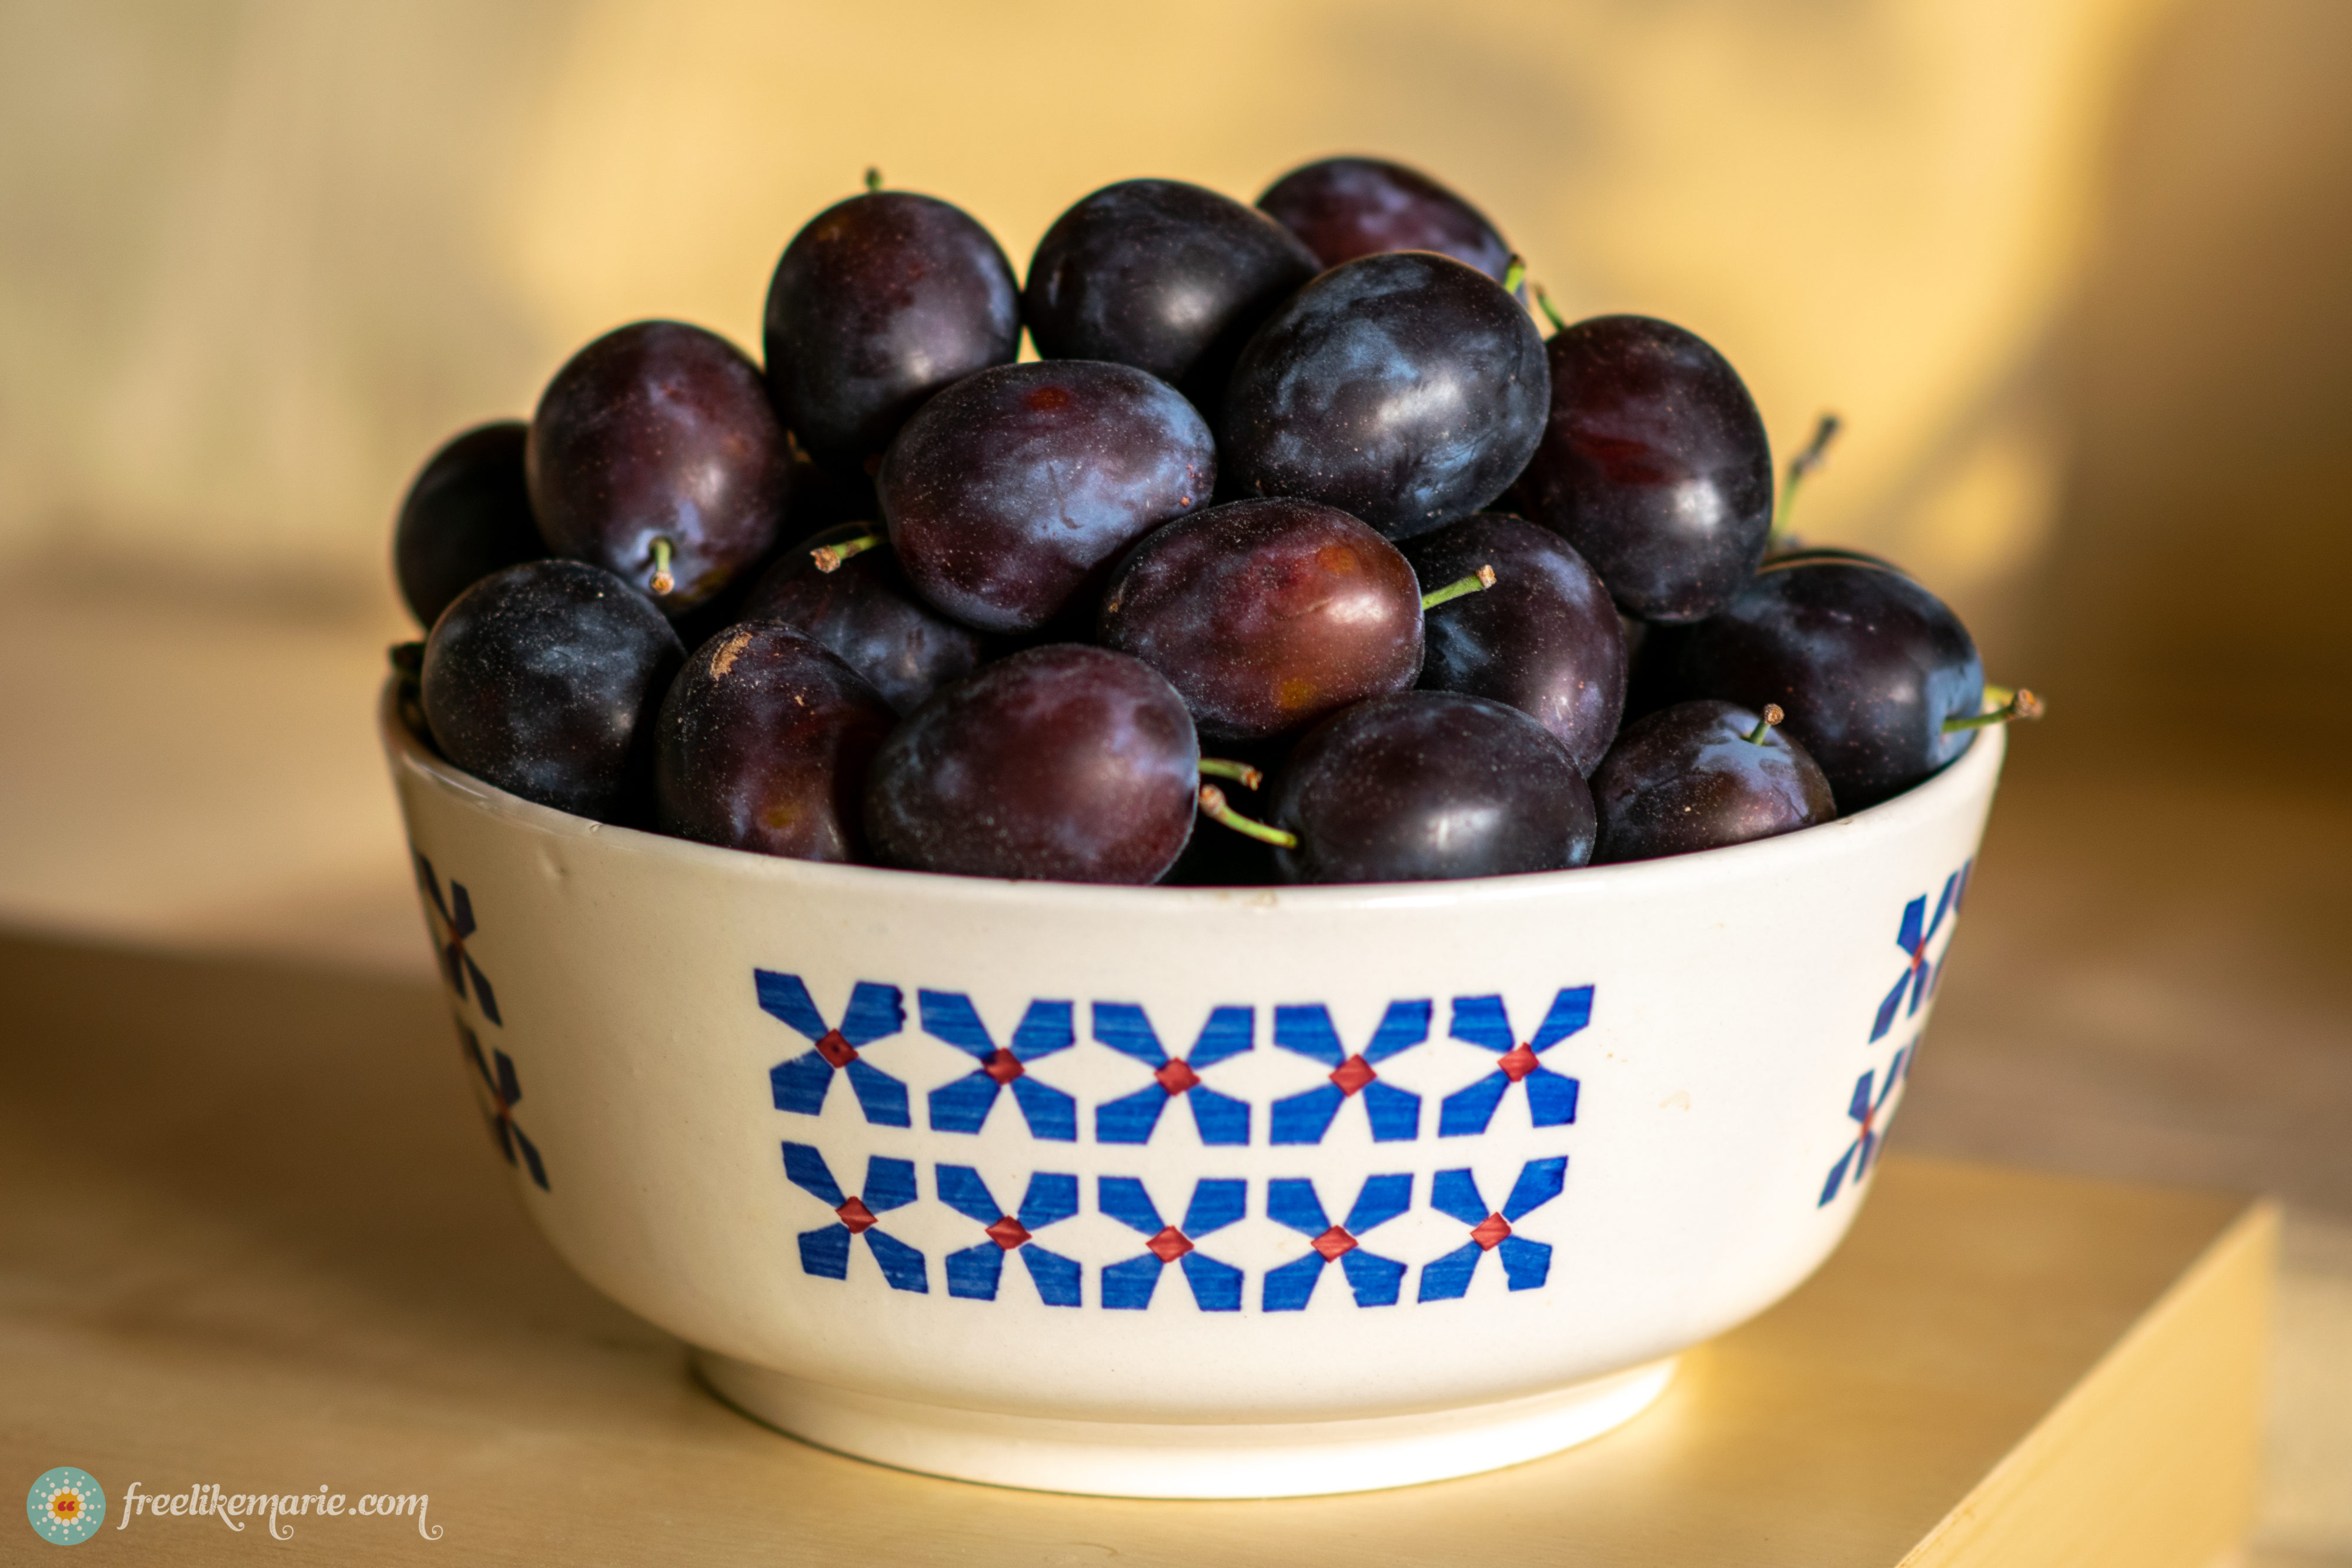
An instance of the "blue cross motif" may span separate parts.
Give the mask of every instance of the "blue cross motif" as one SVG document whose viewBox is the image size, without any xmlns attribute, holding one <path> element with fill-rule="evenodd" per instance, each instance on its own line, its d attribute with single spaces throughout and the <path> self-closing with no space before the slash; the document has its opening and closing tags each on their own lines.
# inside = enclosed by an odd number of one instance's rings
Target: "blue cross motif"
<svg viewBox="0 0 2352 1568">
<path fill-rule="evenodd" d="M 1933 994 L 1942 966 L 1940 959 L 1931 965 L 1926 952 L 1948 915 L 1958 915 L 1972 866 L 1972 859 L 1946 879 L 1932 918 L 1927 918 L 1926 895 L 1912 899 L 1906 906 L 1900 923 L 1896 945 L 1906 954 L 1906 967 L 1878 1009 L 1870 1037 L 1872 1044 L 1885 1037 L 1893 1027 L 1907 989 L 1909 1001 L 1906 1016 L 1916 1016 L 1926 998 Z"/>
<path fill-rule="evenodd" d="M 1512 1226 L 1527 1214 L 1557 1197 L 1564 1188 L 1566 1155 L 1526 1162 L 1500 1211 L 1489 1211 L 1469 1168 L 1437 1171 L 1432 1182 L 1431 1207 L 1472 1227 L 1469 1239 L 1461 1247 L 1423 1266 L 1418 1301 L 1456 1300 L 1466 1294 L 1480 1260 L 1487 1251 L 1498 1251 L 1509 1291 L 1538 1289 L 1548 1281 L 1553 1248 L 1515 1235 Z"/>
<path fill-rule="evenodd" d="M 1853 1186 L 1860 1186 L 1885 1136 L 1885 1123 L 1892 1120 L 1887 1103 L 1906 1073 L 1916 1044 L 1916 1040 L 1898 1050 L 1888 1065 L 1884 1082 L 1873 1097 L 1874 1071 L 1867 1070 L 1857 1079 L 1846 1113 L 1858 1126 L 1858 1133 L 1829 1173 L 1816 1207 L 1825 1207 L 1838 1197 L 1851 1169 Z"/>
<path fill-rule="evenodd" d="M 760 1008 L 813 1042 L 813 1049 L 772 1068 L 770 1074 L 773 1103 L 778 1111 L 814 1115 L 820 1113 L 836 1071 L 845 1071 L 867 1124 L 902 1127 L 910 1125 L 907 1087 L 901 1081 L 872 1066 L 860 1056 L 858 1048 L 903 1031 L 905 1014 L 898 988 L 862 980 L 856 983 L 837 1028 L 828 1027 L 799 976 L 754 968 L 755 991 Z"/>
<path fill-rule="evenodd" d="M 1328 1262 L 1339 1261 L 1359 1307 L 1395 1305 L 1408 1265 L 1361 1250 L 1361 1234 L 1406 1212 L 1411 1206 L 1412 1178 L 1410 1173 L 1368 1176 L 1342 1225 L 1330 1225 L 1310 1178 L 1274 1178 L 1267 1186 L 1267 1218 L 1311 1239 L 1311 1249 L 1305 1256 L 1267 1271 L 1262 1284 L 1262 1306 L 1266 1312 L 1304 1311 Z"/>
<path fill-rule="evenodd" d="M 950 1297 L 993 1301 L 997 1296 L 1005 1254 L 1017 1250 L 1045 1305 L 1074 1307 L 1081 1306 L 1081 1265 L 1072 1259 L 1034 1244 L 1034 1232 L 1077 1214 L 1079 1203 L 1078 1177 L 1071 1174 L 1033 1173 L 1017 1217 L 1001 1208 L 975 1168 L 965 1166 L 935 1166 L 939 1197 L 949 1207 L 986 1226 L 986 1241 L 947 1255 L 943 1261 Z"/>
<path fill-rule="evenodd" d="M 1376 1064 L 1427 1040 L 1432 1010 L 1430 1000 L 1391 1001 L 1366 1048 L 1360 1054 L 1348 1055 L 1326 1009 L 1321 1004 L 1276 1006 L 1273 1041 L 1279 1047 L 1311 1058 L 1331 1068 L 1327 1084 L 1276 1101 L 1272 1107 L 1271 1142 L 1276 1145 L 1319 1144 L 1346 1101 L 1361 1094 L 1374 1142 L 1412 1141 L 1418 1137 L 1421 1096 L 1379 1081 Z"/>
<path fill-rule="evenodd" d="M 914 1166 L 910 1161 L 877 1155 L 869 1157 L 865 1190 L 859 1197 L 845 1197 L 820 1151 L 809 1145 L 785 1140 L 782 1145 L 787 1179 L 833 1209 L 837 1222 L 798 1234 L 799 1254 L 805 1274 L 845 1281 L 854 1240 L 862 1234 L 887 1281 L 896 1290 L 928 1294 L 927 1267 L 922 1252 L 877 1228 L 878 1215 L 918 1201 Z"/>
<path fill-rule="evenodd" d="M 466 1056 L 476 1070 L 488 1098 L 484 1112 L 493 1136 L 509 1166 L 517 1164 L 518 1151 L 534 1183 L 543 1191 L 551 1190 L 543 1161 L 536 1146 L 513 1120 L 513 1108 L 522 1096 L 515 1064 L 506 1051 L 495 1048 L 486 1056 L 477 1033 L 460 1019 L 457 1026 Z"/>
<path fill-rule="evenodd" d="M 935 1130 L 978 1134 L 1003 1088 L 1009 1084 L 1033 1137 L 1074 1143 L 1076 1136 L 1076 1103 L 1070 1094 L 1026 1077 L 1025 1064 L 1074 1045 L 1073 1006 L 1068 1001 L 1032 1000 L 1014 1031 L 1010 1048 L 997 1048 L 966 994 L 919 989 L 919 1004 L 923 1031 L 980 1060 L 979 1069 L 929 1093 L 930 1126 Z"/>
<path fill-rule="evenodd" d="M 1163 1225 L 1160 1214 L 1140 1180 L 1125 1176 L 1099 1176 L 1097 1205 L 1102 1213 L 1149 1237 L 1144 1254 L 1103 1267 L 1100 1272 L 1101 1305 L 1113 1311 L 1147 1309 L 1167 1264 L 1180 1261 L 1198 1309 L 1204 1312 L 1238 1312 L 1242 1305 L 1244 1270 L 1197 1252 L 1194 1239 L 1241 1220 L 1245 1215 L 1246 1182 L 1239 1178 L 1202 1178 L 1196 1182 L 1181 1227 Z"/>
<path fill-rule="evenodd" d="M 1439 1137 L 1485 1134 L 1496 1111 L 1514 1083 L 1524 1083 L 1532 1125 L 1545 1127 L 1574 1124 L 1578 1103 L 1580 1082 L 1539 1063 L 1539 1055 L 1588 1026 L 1594 989 L 1592 986 L 1559 989 L 1532 1038 L 1522 1043 L 1514 1033 L 1501 996 L 1455 997 L 1449 1036 L 1499 1054 L 1502 1059 L 1495 1071 L 1447 1097 L 1441 1103 Z"/>
<path fill-rule="evenodd" d="M 1152 1067 L 1153 1084 L 1097 1106 L 1096 1141 L 1104 1144 L 1146 1144 L 1150 1139 L 1166 1103 L 1180 1095 L 1188 1097 L 1198 1135 L 1204 1145 L 1247 1145 L 1250 1136 L 1250 1105 L 1202 1085 L 1198 1071 L 1254 1049 L 1255 1009 L 1242 1006 L 1221 1006 L 1213 1010 L 1186 1058 L 1169 1057 L 1142 1008 L 1134 1004 L 1096 1002 L 1092 1010 L 1094 1040 Z"/>
<path fill-rule="evenodd" d="M 419 883 L 439 917 L 445 936 L 438 951 L 443 974 L 460 1001 L 467 998 L 469 980 L 477 1004 L 488 1021 L 502 1028 L 502 1021 L 491 985 L 467 948 L 467 941 L 478 929 L 467 886 L 451 879 L 449 899 L 445 901 L 439 881 L 429 859 L 420 853 L 415 856 Z"/>
</svg>

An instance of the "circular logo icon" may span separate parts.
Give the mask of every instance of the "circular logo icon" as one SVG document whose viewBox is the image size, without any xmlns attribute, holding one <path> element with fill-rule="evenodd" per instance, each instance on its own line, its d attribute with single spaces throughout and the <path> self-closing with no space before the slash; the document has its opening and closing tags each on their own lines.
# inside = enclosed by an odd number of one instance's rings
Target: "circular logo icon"
<svg viewBox="0 0 2352 1568">
<path fill-rule="evenodd" d="M 105 1517 L 106 1499 L 102 1488 L 87 1471 L 69 1466 L 52 1469 L 38 1478 L 28 1491 L 26 1511 L 33 1529 L 44 1539 L 57 1544 L 78 1544 L 98 1530 Z"/>
</svg>

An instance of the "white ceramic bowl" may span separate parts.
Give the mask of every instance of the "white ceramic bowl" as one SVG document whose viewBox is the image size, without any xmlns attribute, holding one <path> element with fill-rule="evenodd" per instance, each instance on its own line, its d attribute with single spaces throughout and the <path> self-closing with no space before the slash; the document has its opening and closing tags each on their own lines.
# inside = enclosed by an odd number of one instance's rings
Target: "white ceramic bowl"
<svg viewBox="0 0 2352 1568">
<path fill-rule="evenodd" d="M 2004 754 L 1997 727 L 1934 780 L 1837 823 L 1724 851 L 1628 865 L 1461 883 L 1199 891 L 1010 883 L 782 861 L 597 824 L 520 800 L 447 767 L 406 731 L 387 692 L 383 728 L 468 1068 L 526 1206 L 560 1253 L 600 1291 L 694 1345 L 706 1378 L 730 1402 L 812 1442 L 909 1469 L 1020 1487 L 1156 1497 L 1264 1496 L 1361 1490 L 1470 1473 L 1567 1447 L 1631 1416 L 1664 1389 L 1675 1354 L 1761 1311 L 1814 1270 L 1851 1224 L 1927 1010 Z"/>
</svg>

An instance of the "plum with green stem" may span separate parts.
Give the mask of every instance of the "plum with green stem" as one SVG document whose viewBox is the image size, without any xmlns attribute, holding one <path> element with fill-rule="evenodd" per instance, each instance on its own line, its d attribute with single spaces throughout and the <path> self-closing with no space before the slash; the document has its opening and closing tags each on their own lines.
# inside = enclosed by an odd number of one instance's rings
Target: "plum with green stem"
<svg viewBox="0 0 2352 1568">
<path fill-rule="evenodd" d="M 940 613 L 908 585 L 876 523 L 851 522 L 819 531 L 782 552 L 751 588 L 738 612 L 739 620 L 780 620 L 817 641 L 866 678 L 898 714 L 910 712 L 940 686 L 971 673 L 992 653 L 992 639 Z"/>
<path fill-rule="evenodd" d="M 1579 770 L 1589 777 L 1617 731 L 1625 699 L 1628 657 L 1619 618 L 1600 577 L 1560 536 L 1516 517 L 1484 512 L 1405 541 L 1402 550 L 1423 583 L 1443 583 L 1481 568 L 1496 574 L 1493 591 L 1424 617 L 1425 654 L 1418 684 L 1423 689 L 1456 691 L 1499 701 L 1531 715 L 1566 746 Z"/>
<path fill-rule="evenodd" d="M 1787 710 L 1787 730 L 1827 775 L 1840 813 L 1849 815 L 1917 785 L 1961 755 L 1988 721 L 1982 664 L 1969 631 L 1945 603 L 1904 573 L 1876 562 L 1837 556 L 1801 556 L 1769 562 L 1721 612 L 1662 641 L 1651 678 L 1660 704 L 1711 697 L 1759 712 L 1769 702 Z M 2020 694 L 2000 716 L 2031 717 L 2040 710 L 2031 694 Z"/>
<path fill-rule="evenodd" d="M 1097 641 L 1155 667 L 1181 692 L 1204 737 L 1219 742 L 1259 740 L 1298 729 L 1361 697 L 1410 688 L 1421 669 L 1423 647 L 1422 587 L 1397 547 L 1346 512 L 1309 501 L 1268 498 L 1218 506 L 1156 530 L 1122 559 L 1108 582 L 1097 621 Z"/>
<path fill-rule="evenodd" d="M 1625 727 L 1591 779 L 1600 825 L 1594 863 L 1641 860 L 1685 853 L 1773 836 L 1832 820 L 1837 810 L 1829 780 L 1802 747 L 1780 731 L 1784 710 L 1770 703 L 1756 712 L 1727 702 L 1700 699 L 1670 706 Z"/>
<path fill-rule="evenodd" d="M 1328 717 L 1302 738 L 1277 775 L 1264 821 L 1235 812 L 1221 787 L 1203 783 L 1199 791 L 1202 811 L 1222 825 L 1273 844 L 1276 873 L 1290 883 L 1372 883 L 1454 879 L 1568 869 L 1588 863 L 1597 828 L 1591 793 L 1563 746 L 1542 727 L 1515 708 L 1463 694 L 1413 691 L 1366 699 Z"/>
<path fill-rule="evenodd" d="M 656 320 L 625 325 L 587 345 L 560 370 L 543 393 L 532 421 L 525 455 L 530 491 L 537 523 L 551 553 L 596 565 L 625 580 L 674 618 L 712 599 L 773 547 L 783 515 L 791 454 L 757 367 L 724 339 L 689 324 Z"/>
<path fill-rule="evenodd" d="M 878 171 L 867 172 L 868 191 L 831 206 L 805 225 L 785 248 L 772 276 L 764 315 L 765 373 L 778 415 L 812 460 L 841 476 L 871 475 L 899 427 L 926 399 L 971 373 L 1016 359 L 1021 328 L 1018 291 L 1009 261 L 988 232 L 963 210 L 934 197 L 883 188 Z"/>
</svg>

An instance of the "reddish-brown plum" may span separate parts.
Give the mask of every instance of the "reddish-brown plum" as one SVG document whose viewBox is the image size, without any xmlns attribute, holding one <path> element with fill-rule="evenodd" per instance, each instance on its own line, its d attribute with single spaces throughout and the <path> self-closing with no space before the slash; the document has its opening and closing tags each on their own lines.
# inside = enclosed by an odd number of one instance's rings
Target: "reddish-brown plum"
<svg viewBox="0 0 2352 1568">
<path fill-rule="evenodd" d="M 1591 779 L 1599 826 L 1594 863 L 1657 858 L 1752 841 L 1832 821 L 1837 814 L 1830 782 L 1802 747 L 1766 722 L 1768 716 L 1727 702 L 1698 699 L 1667 707 L 1627 727 Z"/>
<path fill-rule="evenodd" d="M 870 473 L 905 420 L 929 396 L 970 373 L 1016 359 L 1021 324 L 1018 291 L 1009 262 L 990 235 L 971 216 L 946 202 L 911 193 L 877 190 L 839 203 L 809 222 L 786 247 L 773 275 L 766 306 L 764 337 L 767 381 L 780 418 L 813 459 L 839 474 Z"/>
<path fill-rule="evenodd" d="M 1549 409 L 1538 445 L 1516 486 L 1515 498 L 1528 517 L 1558 531 L 1595 568 L 1622 610 L 1644 621 L 1676 622 L 1701 620 L 1731 601 L 1761 562 L 1770 528 L 1774 491 L 1770 453 L 1763 424 L 1745 385 L 1724 357 L 1696 334 L 1655 319 L 1630 315 L 1596 318 L 1566 328 L 1549 340 Z"/>
<path fill-rule="evenodd" d="M 1091 598 L 1118 556 L 1151 528 L 1208 505 L 1215 481 L 1215 444 L 1202 417 L 1172 387 L 1130 366 L 1087 361 L 1055 361 L 994 368 L 968 378 L 933 398 L 902 429 L 880 469 L 878 488 L 898 567 L 919 595 L 956 620 L 982 631 L 1022 633 L 1045 627 L 1075 601 Z"/>
<path fill-rule="evenodd" d="M 394 545 L 394 575 L 405 602 L 420 624 L 429 628 L 450 601 L 473 583 L 495 570 L 547 554 L 532 516 L 525 476 L 524 455 L 528 426 L 520 421 L 500 421 L 474 427 L 452 438 L 434 454 L 412 483 L 397 517 Z"/>
<path fill-rule="evenodd" d="M 1105 594 L 1097 629 L 1099 642 L 1150 664 L 1181 693 L 1203 737 L 1217 742 L 1262 738 L 1294 730 L 1362 697 L 1410 688 L 1422 667 L 1423 625 L 1420 586 L 1398 549 L 1346 512 L 1308 501 L 1273 499 L 1230 503 L 1169 525 L 1148 536 L 1117 568 Z"/>
<path fill-rule="evenodd" d="M 990 639 L 939 613 L 908 588 L 887 545 L 860 550 L 826 571 L 814 559 L 816 549 L 870 537 L 876 523 L 847 523 L 820 531 L 783 551 L 753 587 L 740 607 L 738 619 L 782 621 L 820 643 L 867 680 L 898 714 L 909 712 L 941 685 L 971 672 L 990 652 Z"/>
<path fill-rule="evenodd" d="M 1491 588 L 1444 602 L 1423 614 L 1424 659 L 1419 682 L 1423 689 L 1456 691 L 1497 701 L 1528 713 L 1562 742 L 1580 772 L 1590 777 L 1617 731 L 1625 696 L 1628 657 L 1619 619 L 1601 580 L 1574 549 L 1556 534 L 1516 517 L 1484 512 L 1412 538 L 1401 547 L 1424 588 L 1434 591 L 1488 566 L 1496 573 Z"/>
<path fill-rule="evenodd" d="M 821 644 L 779 622 L 749 621 L 722 632 L 695 651 L 672 682 L 656 718 L 655 784 L 658 822 L 663 831 L 695 840 L 793 859 L 850 862 L 863 858 L 863 792 L 870 760 L 897 719 L 892 708 L 861 676 Z"/>
<path fill-rule="evenodd" d="M 1591 791 L 1563 747 L 1539 724 L 1513 707 L 1461 694 L 1417 691 L 1369 699 L 1332 716 L 1303 738 L 1274 783 L 1269 821 L 1298 841 L 1275 852 L 1282 879 L 1296 883 L 1370 883 L 1453 879 L 1566 869 L 1585 864 L 1593 850 L 1595 821 Z"/>
<path fill-rule="evenodd" d="M 542 805 L 609 822 L 635 825 L 648 814 L 654 716 L 684 651 L 667 620 L 613 574 L 581 562 L 543 559 L 504 569 L 472 585 L 443 612 L 426 640 L 421 674 L 421 701 L 436 744 L 452 764 L 500 789 Z"/>
<path fill-rule="evenodd" d="M 1840 812 L 1850 814 L 1909 789 L 1958 757 L 1974 739 L 1974 729 L 1948 730 L 1947 722 L 1978 716 L 1984 702 L 1983 669 L 1970 633 L 1941 601 L 1898 570 L 1856 559 L 1812 558 L 1769 564 L 1721 612 L 1667 637 L 1656 653 L 1655 692 L 1662 702 L 1716 697 L 1755 711 L 1772 702 L 1787 711 L 1786 728 L 1827 776 Z"/>
<path fill-rule="evenodd" d="M 1236 495 L 1294 497 L 1336 506 L 1396 539 L 1478 511 L 1498 497 L 1526 465 L 1543 434 L 1548 387 L 1544 343 L 1523 308 L 1492 278 L 1450 257 L 1423 251 L 1361 256 L 1320 275 L 1281 306 L 1244 348 L 1227 391 L 1219 428 L 1228 490 Z"/>
<path fill-rule="evenodd" d="M 1362 157 L 1336 157 L 1304 165 L 1281 177 L 1258 198 L 1256 205 L 1302 240 L 1326 268 L 1368 255 L 1402 250 L 1427 250 L 1450 256 L 1502 282 L 1514 256 L 1493 225 L 1466 201 L 1422 172 L 1394 162 Z"/>
<path fill-rule="evenodd" d="M 942 689 L 898 727 L 877 754 L 869 775 L 865 820 L 875 853 L 888 865 L 967 875 L 1076 882 L 1143 883 L 1159 881 L 1176 861 L 1192 833 L 1200 757 L 1195 732 L 1181 700 L 1165 680 L 1142 663 L 1101 648 L 1050 643 L 1007 656 Z"/>
<path fill-rule="evenodd" d="M 1042 357 L 1099 360 L 1132 365 L 1178 387 L 1198 405 L 1213 406 L 1243 342 L 1274 308 L 1321 269 L 1311 252 L 1283 227 L 1260 213 L 1198 185 L 1145 178 L 1113 184 L 1087 195 L 1062 214 L 1043 236 L 1029 268 L 1022 311 Z"/>
<path fill-rule="evenodd" d="M 580 350 L 549 384 L 533 419 L 526 455 L 530 497 L 541 531 L 552 553 L 603 567 L 644 592 L 667 613 L 679 615 L 716 595 L 740 572 L 762 558 L 776 539 L 786 492 L 790 452 L 756 366 L 725 340 L 700 329 L 672 321 L 644 321 L 619 329 Z"/>
</svg>

